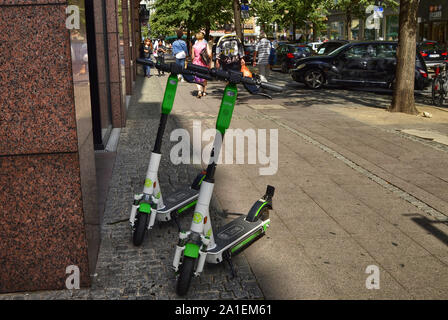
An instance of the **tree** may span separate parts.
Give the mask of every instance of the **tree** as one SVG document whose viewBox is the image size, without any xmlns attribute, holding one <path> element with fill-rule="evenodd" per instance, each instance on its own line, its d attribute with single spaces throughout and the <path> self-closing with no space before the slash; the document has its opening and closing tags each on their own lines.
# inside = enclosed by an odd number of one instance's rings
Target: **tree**
<svg viewBox="0 0 448 320">
<path fill-rule="evenodd" d="M 261 26 L 263 31 L 266 31 L 268 25 L 274 23 L 275 21 L 275 12 L 273 2 L 268 0 L 255 0 L 250 4 L 252 5 L 251 10 L 251 15 L 257 17 L 257 24 Z"/>
<path fill-rule="evenodd" d="M 392 103 L 388 110 L 392 112 L 402 112 L 412 114 L 419 114 L 415 106 L 414 93 L 415 71 L 416 49 L 417 19 L 417 13 L 419 4 L 419 0 L 400 0 L 399 27 L 399 35 L 397 55 L 396 81 L 393 96 Z"/>
<path fill-rule="evenodd" d="M 232 13 L 230 4 L 228 0 L 157 0 L 152 7 L 155 11 L 150 18 L 151 33 L 154 35 L 164 34 L 162 35 L 174 34 L 175 29 L 182 28 L 187 29 L 187 37 L 190 41 L 191 32 L 196 32 L 204 29 L 206 33 L 217 26 L 232 21 Z"/>
<path fill-rule="evenodd" d="M 234 23 L 236 35 L 237 35 L 240 39 L 244 44 L 244 39 L 241 21 L 241 8 L 240 1 L 238 0 L 233 0 L 232 3 L 234 18 Z"/>
</svg>

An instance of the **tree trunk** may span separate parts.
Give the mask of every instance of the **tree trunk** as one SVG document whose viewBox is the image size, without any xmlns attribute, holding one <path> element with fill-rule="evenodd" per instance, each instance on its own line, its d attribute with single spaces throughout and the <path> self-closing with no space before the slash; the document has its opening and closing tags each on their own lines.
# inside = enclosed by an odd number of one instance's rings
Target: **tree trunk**
<svg viewBox="0 0 448 320">
<path fill-rule="evenodd" d="M 293 22 L 292 27 L 293 28 L 292 33 L 292 42 L 295 42 L 296 40 L 296 24 L 297 23 Z"/>
<path fill-rule="evenodd" d="M 359 26 L 359 30 L 358 39 L 360 40 L 364 40 L 365 24 L 365 20 L 361 15 L 359 22 L 360 20 Z"/>
<path fill-rule="evenodd" d="M 239 0 L 233 0 L 233 1 L 234 23 L 236 35 L 239 37 L 242 42 L 243 43 L 244 43 L 243 30 L 242 31 L 241 18 L 241 8 Z"/>
<path fill-rule="evenodd" d="M 312 24 L 312 29 L 313 31 L 312 42 L 316 42 L 317 40 L 317 28 L 315 23 L 313 21 Z"/>
<path fill-rule="evenodd" d="M 346 12 L 346 39 L 348 40 L 352 40 L 352 35 L 351 28 L 352 20 L 351 11 L 349 8 Z"/>
<path fill-rule="evenodd" d="M 414 93 L 415 71 L 416 49 L 417 14 L 419 4 L 419 0 L 400 0 L 399 27 L 399 37 L 397 55 L 396 81 L 393 96 L 392 103 L 388 110 L 392 112 L 402 112 L 410 114 L 418 114 L 415 104 Z"/>
<path fill-rule="evenodd" d="M 187 42 L 186 40 L 187 47 L 189 51 L 189 53 L 187 57 L 187 58 L 192 55 L 191 50 L 192 50 L 191 35 L 191 30 L 189 26 L 188 25 L 187 34 Z"/>
<path fill-rule="evenodd" d="M 208 42 L 209 38 L 211 29 L 210 23 L 208 20 L 206 25 L 205 32 L 205 38 Z"/>
</svg>

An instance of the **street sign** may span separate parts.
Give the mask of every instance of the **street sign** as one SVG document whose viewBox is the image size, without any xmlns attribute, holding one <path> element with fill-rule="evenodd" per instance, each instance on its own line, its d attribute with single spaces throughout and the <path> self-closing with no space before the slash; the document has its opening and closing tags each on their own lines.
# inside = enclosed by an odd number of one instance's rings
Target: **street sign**
<svg viewBox="0 0 448 320">
<path fill-rule="evenodd" d="M 249 9 L 249 5 L 241 5 L 241 10 L 244 11 L 248 11 Z"/>
</svg>

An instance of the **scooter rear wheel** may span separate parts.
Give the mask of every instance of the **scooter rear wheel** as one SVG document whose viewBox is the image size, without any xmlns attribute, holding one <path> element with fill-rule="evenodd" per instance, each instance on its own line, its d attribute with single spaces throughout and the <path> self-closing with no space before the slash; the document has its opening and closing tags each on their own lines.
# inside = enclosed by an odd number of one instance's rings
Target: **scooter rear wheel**
<svg viewBox="0 0 448 320">
<path fill-rule="evenodd" d="M 134 225 L 133 238 L 133 244 L 136 246 L 140 246 L 142 243 L 144 239 L 147 228 L 149 215 L 145 213 L 138 212 L 136 218 Z"/>
<path fill-rule="evenodd" d="M 181 264 L 179 276 L 177 282 L 177 286 L 176 291 L 179 296 L 183 296 L 187 294 L 193 275 L 195 264 L 195 258 L 187 257 L 184 256 L 182 264 Z"/>
</svg>

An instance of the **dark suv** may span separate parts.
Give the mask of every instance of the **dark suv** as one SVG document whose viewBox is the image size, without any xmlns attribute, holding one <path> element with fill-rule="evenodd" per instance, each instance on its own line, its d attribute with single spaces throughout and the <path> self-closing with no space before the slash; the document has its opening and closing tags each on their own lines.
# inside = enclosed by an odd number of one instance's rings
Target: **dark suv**
<svg viewBox="0 0 448 320">
<path fill-rule="evenodd" d="M 363 42 L 355 42 L 349 43 L 335 50 L 328 55 L 322 56 L 316 56 L 300 59 L 291 73 L 292 78 L 298 82 L 304 83 L 307 87 L 315 89 L 321 88 L 325 83 L 357 86 L 362 85 L 366 86 L 385 87 L 391 88 L 395 80 L 397 42 L 387 41 L 368 41 Z M 430 81 L 427 69 L 423 59 L 417 50 L 416 55 L 415 78 L 415 89 L 422 90 L 429 85 Z"/>
<path fill-rule="evenodd" d="M 435 41 L 425 41 L 418 44 L 418 50 L 424 59 L 425 63 L 428 68 L 433 68 L 448 60 L 448 56 L 447 49 L 440 44 Z"/>
</svg>

